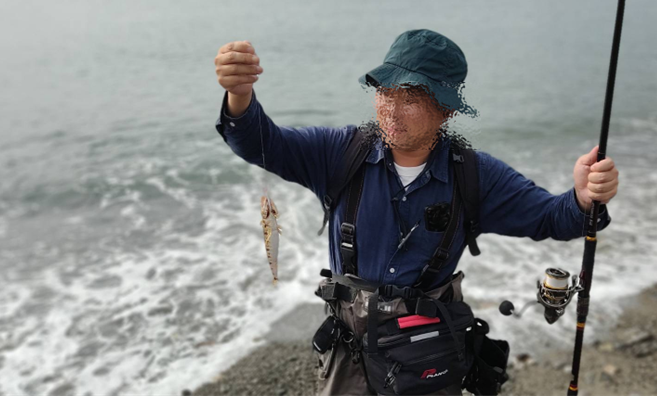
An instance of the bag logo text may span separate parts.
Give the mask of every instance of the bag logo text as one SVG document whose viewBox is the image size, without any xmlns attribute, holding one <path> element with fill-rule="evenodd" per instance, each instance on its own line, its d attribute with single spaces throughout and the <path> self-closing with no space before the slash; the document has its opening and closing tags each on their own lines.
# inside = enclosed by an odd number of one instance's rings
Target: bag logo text
<svg viewBox="0 0 657 396">
<path fill-rule="evenodd" d="M 421 379 L 428 379 L 438 377 L 443 375 L 447 373 L 449 369 L 445 369 L 444 371 L 439 372 L 438 373 L 436 369 L 427 369 L 429 370 L 425 370 L 421 377 Z"/>
</svg>

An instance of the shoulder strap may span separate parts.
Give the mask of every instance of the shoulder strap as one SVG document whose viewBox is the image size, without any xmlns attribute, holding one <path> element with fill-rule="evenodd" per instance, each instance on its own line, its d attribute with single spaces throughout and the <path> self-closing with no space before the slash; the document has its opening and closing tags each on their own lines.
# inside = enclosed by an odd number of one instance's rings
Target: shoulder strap
<svg viewBox="0 0 657 396">
<path fill-rule="evenodd" d="M 459 214 L 464 206 L 464 223 L 466 237 L 466 241 L 473 256 L 481 254 L 475 239 L 479 232 L 479 188 L 476 158 L 476 154 L 473 150 L 460 148 L 451 144 L 449 155 L 450 161 L 454 164 L 455 179 L 450 210 L 450 218 L 447 228 L 444 233 L 440 244 L 429 261 L 422 270 L 413 287 L 423 290 L 428 290 L 434 283 L 449 258 L 449 251 L 454 240 L 459 223 Z"/>
<path fill-rule="evenodd" d="M 361 144 L 363 140 L 363 135 L 359 128 L 356 128 L 350 140 L 341 163 L 329 180 L 327 187 L 327 191 L 322 200 L 324 215 L 322 226 L 318 232 L 318 236 L 322 234 L 329 219 L 330 212 L 334 209 L 339 197 L 341 193 L 349 183 L 358 170 L 370 151 Z"/>
<path fill-rule="evenodd" d="M 343 261 L 342 260 L 343 273 L 350 273 L 358 276 L 356 237 L 356 224 L 357 214 L 365 178 L 365 166 L 359 166 L 358 170 L 350 182 L 347 200 L 347 205 L 345 218 L 340 227 L 341 240 L 340 245 L 340 249 Z"/>
<path fill-rule="evenodd" d="M 476 242 L 476 237 L 481 233 L 479 221 L 479 176 L 477 166 L 476 152 L 471 149 L 464 149 L 452 144 L 452 155 L 457 183 L 459 187 L 460 196 L 462 197 L 465 208 L 465 219 L 464 224 L 466 236 L 466 242 L 472 255 L 476 256 L 481 253 Z"/>
<path fill-rule="evenodd" d="M 450 217 L 447 228 L 442 237 L 440 245 L 436 249 L 429 262 L 425 265 L 413 287 L 422 290 L 428 290 L 434 283 L 443 267 L 447 262 L 450 256 L 449 251 L 455 238 L 460 216 L 459 216 L 461 209 L 463 200 L 461 199 L 457 184 L 456 182 L 453 189 L 452 200 L 450 211 Z"/>
</svg>

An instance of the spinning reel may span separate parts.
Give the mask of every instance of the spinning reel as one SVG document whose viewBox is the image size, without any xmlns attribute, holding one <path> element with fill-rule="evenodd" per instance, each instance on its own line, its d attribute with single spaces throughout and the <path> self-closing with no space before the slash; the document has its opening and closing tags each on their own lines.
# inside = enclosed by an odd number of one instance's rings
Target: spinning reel
<svg viewBox="0 0 657 396">
<path fill-rule="evenodd" d="M 544 317 L 549 324 L 553 324 L 565 313 L 565 309 L 576 293 L 580 292 L 584 289 L 580 284 L 576 275 L 571 276 L 573 281 L 569 282 L 570 272 L 557 268 L 548 268 L 545 272 L 545 276 L 542 282 L 538 279 L 537 284 L 538 291 L 536 301 L 531 301 L 525 304 L 518 314 L 514 312 L 515 308 L 513 304 L 509 301 L 502 302 L 499 308 L 500 312 L 506 316 L 514 316 L 519 318 L 526 309 L 533 304 L 540 304 L 545 308 Z"/>
</svg>

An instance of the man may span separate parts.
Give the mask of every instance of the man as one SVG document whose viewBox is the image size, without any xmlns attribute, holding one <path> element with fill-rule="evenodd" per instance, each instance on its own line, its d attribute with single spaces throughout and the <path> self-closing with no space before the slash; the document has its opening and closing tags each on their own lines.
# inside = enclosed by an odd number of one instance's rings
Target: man
<svg viewBox="0 0 657 396">
<path fill-rule="evenodd" d="M 433 31 L 423 29 L 404 32 L 394 42 L 383 64 L 360 78 L 360 83 L 377 87 L 376 100 L 377 123 L 382 132 L 365 160 L 365 172 L 356 220 L 355 244 L 358 250 L 358 277 L 377 284 L 392 284 L 401 287 L 413 285 L 427 262 L 431 259 L 445 232 L 429 225 L 424 219 L 425 209 L 435 204 L 451 202 L 454 182 L 448 155 L 450 138 L 443 133 L 448 122 L 455 114 L 477 114 L 462 98 L 459 91 L 468 71 L 465 56 L 454 42 Z M 292 128 L 276 125 L 264 112 L 251 87 L 263 71 L 250 41 L 230 42 L 220 49 L 215 61 L 219 83 L 226 89 L 221 114 L 216 124 L 217 130 L 235 153 L 248 162 L 262 167 L 264 150 L 266 170 L 311 189 L 321 200 L 327 192 L 329 180 L 341 163 L 350 139 L 359 130 L 354 124 L 341 128 L 317 127 Z M 480 232 L 532 238 L 536 241 L 549 238 L 566 241 L 581 236 L 593 199 L 605 204 L 616 195 L 618 183 L 618 172 L 611 157 L 596 164 L 597 146 L 576 161 L 574 168 L 574 188 L 556 196 L 539 187 L 503 162 L 482 151 L 476 152 L 479 187 Z M 320 390 L 322 394 L 377 394 L 367 385 L 365 368 L 351 364 L 348 351 L 341 346 L 331 357 L 320 356 Z M 340 249 L 341 229 L 347 206 L 347 194 L 342 194 L 331 214 L 329 231 L 331 271 L 336 274 L 344 274 L 344 258 Z M 432 290 L 437 290 L 450 282 L 466 243 L 465 232 L 462 227 L 455 232 L 446 263 L 432 284 Z M 611 220 L 603 204 L 599 215 L 598 230 L 605 228 Z M 448 389 L 436 390 L 436 394 L 460 394 L 460 386 L 456 385 Z M 350 318 L 340 317 L 349 324 Z"/>
</svg>

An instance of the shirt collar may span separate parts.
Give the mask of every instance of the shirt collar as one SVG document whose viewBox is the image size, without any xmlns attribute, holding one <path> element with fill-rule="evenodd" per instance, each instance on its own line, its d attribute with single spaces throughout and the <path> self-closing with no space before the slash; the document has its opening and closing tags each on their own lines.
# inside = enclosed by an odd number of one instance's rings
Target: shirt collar
<svg viewBox="0 0 657 396">
<path fill-rule="evenodd" d="M 449 144 L 450 140 L 443 134 L 435 148 L 432 151 L 427 161 L 427 169 L 429 169 L 431 176 L 445 183 L 449 182 L 448 181 Z M 371 151 L 366 159 L 366 162 L 376 164 L 384 158 L 392 164 L 392 156 L 390 151 L 383 143 L 381 139 L 377 139 Z"/>
</svg>

